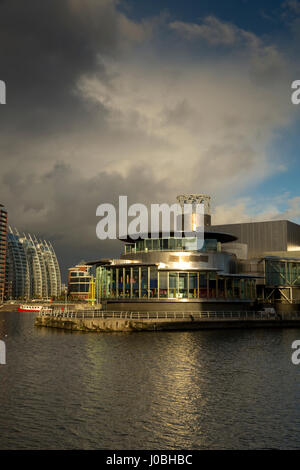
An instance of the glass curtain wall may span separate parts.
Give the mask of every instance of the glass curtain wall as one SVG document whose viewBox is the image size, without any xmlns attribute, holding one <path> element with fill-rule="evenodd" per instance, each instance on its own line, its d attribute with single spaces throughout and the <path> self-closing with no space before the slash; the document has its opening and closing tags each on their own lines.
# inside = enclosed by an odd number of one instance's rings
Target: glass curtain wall
<svg viewBox="0 0 300 470">
<path fill-rule="evenodd" d="M 266 284 L 269 286 L 300 286 L 300 262 L 284 260 L 280 261 L 276 260 L 265 259 L 266 273 Z"/>
<path fill-rule="evenodd" d="M 133 244 L 125 244 L 124 251 L 125 249 L 125 254 L 128 254 L 140 252 L 161 251 L 211 251 L 215 252 L 218 251 L 218 243 L 216 239 L 212 239 L 204 240 L 204 244 L 200 250 L 197 249 L 197 238 L 194 237 L 190 238 L 179 238 L 169 237 L 171 238 L 155 239 L 142 239 Z"/>
<path fill-rule="evenodd" d="M 150 299 L 224 299 L 242 300 L 254 299 L 256 294 L 256 284 L 254 278 L 244 278 L 219 275 L 215 272 L 191 272 L 158 270 L 155 266 L 140 266 L 138 267 L 101 267 L 97 269 L 97 290 L 100 294 L 101 298 Z"/>
</svg>

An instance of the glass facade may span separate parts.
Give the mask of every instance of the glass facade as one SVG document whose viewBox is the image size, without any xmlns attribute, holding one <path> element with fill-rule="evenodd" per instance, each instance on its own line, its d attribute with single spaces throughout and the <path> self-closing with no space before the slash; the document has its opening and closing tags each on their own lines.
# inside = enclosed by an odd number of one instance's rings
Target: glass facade
<svg viewBox="0 0 300 470">
<path fill-rule="evenodd" d="M 112 266 L 101 266 L 96 269 L 97 300 L 99 303 L 104 299 L 207 299 L 254 300 L 256 291 L 255 280 L 256 279 L 236 276 L 220 275 L 213 271 L 199 271 L 191 272 L 164 270 L 160 270 L 155 266 L 124 267 Z"/>
<path fill-rule="evenodd" d="M 87 277 L 81 276 L 78 277 L 72 276 L 69 285 L 69 292 L 70 294 L 75 293 L 89 293 L 90 276 Z"/>
<path fill-rule="evenodd" d="M 290 260 L 285 260 L 271 259 L 265 258 L 265 267 L 266 285 L 274 287 L 277 286 L 288 286 L 293 287 L 300 286 L 300 261 Z"/>
<path fill-rule="evenodd" d="M 139 240 L 134 244 L 125 244 L 125 254 L 137 253 L 141 252 L 162 251 L 201 251 L 209 252 L 214 251 L 214 252 L 218 251 L 219 244 L 216 239 L 208 239 L 204 241 L 203 247 L 199 250 L 197 250 L 197 238 L 179 238 L 169 237 L 171 238 L 153 239 L 143 239 Z"/>
<path fill-rule="evenodd" d="M 61 294 L 61 278 L 59 265 L 53 248 L 50 242 L 38 240 L 30 235 L 21 237 L 18 232 L 14 233 L 11 229 L 7 236 L 7 256 L 6 283 L 6 298 L 21 298 L 41 298 L 56 297 Z"/>
</svg>

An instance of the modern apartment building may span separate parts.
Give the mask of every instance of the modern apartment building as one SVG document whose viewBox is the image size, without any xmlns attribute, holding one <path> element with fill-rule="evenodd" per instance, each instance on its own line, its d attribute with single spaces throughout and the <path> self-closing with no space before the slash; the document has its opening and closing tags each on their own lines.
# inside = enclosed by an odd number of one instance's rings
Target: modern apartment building
<svg viewBox="0 0 300 470">
<path fill-rule="evenodd" d="M 51 243 L 44 240 L 38 240 L 35 236 L 27 235 L 21 236 L 16 229 L 14 232 L 10 227 L 7 237 L 7 256 L 6 279 L 6 298 L 11 299 L 22 299 L 58 297 L 61 293 L 61 276 L 59 266 L 55 252 Z"/>
<path fill-rule="evenodd" d="M 6 246 L 7 224 L 7 212 L 2 204 L 0 204 L 0 303 L 3 302 L 4 297 L 5 285 L 5 280 L 6 260 Z"/>
</svg>

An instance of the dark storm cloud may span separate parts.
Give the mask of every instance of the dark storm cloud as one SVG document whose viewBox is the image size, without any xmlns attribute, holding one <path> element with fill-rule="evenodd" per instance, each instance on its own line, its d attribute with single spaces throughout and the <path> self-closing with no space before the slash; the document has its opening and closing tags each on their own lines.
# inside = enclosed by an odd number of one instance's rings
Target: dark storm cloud
<svg viewBox="0 0 300 470">
<path fill-rule="evenodd" d="M 5 119 L 3 124 L 7 127 L 11 125 L 24 133 L 29 130 L 31 134 L 47 133 L 67 128 L 76 121 L 83 122 L 89 114 L 89 110 L 82 106 L 82 100 L 73 92 L 76 82 L 82 73 L 91 74 L 96 72 L 104 78 L 105 71 L 101 61 L 101 54 L 114 54 L 119 48 L 121 37 L 120 27 L 113 2 L 105 0 L 96 1 L 90 0 L 81 2 L 61 0 L 28 0 L 24 2 L 16 0 L 8 0 L 0 3 L 0 56 L 1 78 L 7 82 L 8 105 L 5 111 Z"/>
<path fill-rule="evenodd" d="M 111 255 L 118 256 L 119 242 L 100 242 L 96 237 L 96 207 L 103 202 L 118 203 L 118 195 L 128 195 L 129 203 L 174 202 L 176 194 L 184 192 L 206 192 L 223 196 L 228 191 L 235 193 L 249 184 L 249 174 L 268 176 L 276 165 L 268 157 L 266 149 L 274 130 L 290 122 L 290 97 L 283 94 L 287 89 L 284 77 L 276 71 L 282 67 L 282 57 L 274 46 L 247 32 L 219 21 L 211 21 L 201 28 L 192 26 L 192 31 L 203 40 L 217 37 L 219 45 L 225 33 L 226 47 L 243 52 L 231 55 L 230 63 L 225 63 L 217 54 L 207 61 L 205 56 L 196 58 L 191 49 L 191 38 L 184 39 L 191 26 L 180 22 L 174 30 L 186 42 L 184 53 L 165 54 L 157 47 L 159 34 L 169 29 L 166 19 L 161 21 L 149 20 L 133 22 L 118 9 L 119 2 L 112 0 L 0 0 L 0 78 L 7 83 L 7 104 L 0 107 L 0 200 L 8 209 L 9 223 L 21 231 L 32 232 L 53 242 L 65 275 L 65 268 L 82 259 L 92 259 Z M 248 76 L 254 69 L 256 77 L 262 77 L 259 88 Z M 270 70 L 281 79 L 269 83 Z M 154 27 L 158 27 L 154 41 L 151 37 Z"/>
<path fill-rule="evenodd" d="M 106 74 L 101 57 L 116 57 L 128 43 L 139 39 L 139 27 L 128 20 L 116 10 L 114 0 L 5 0 L 0 2 L 0 76 L 7 84 L 7 105 L 0 108 L 1 201 L 8 207 L 10 223 L 21 230 L 32 231 L 56 241 L 61 261 L 65 251 L 74 260 L 82 257 L 80 250 L 91 254 L 98 245 L 95 235 L 95 208 L 105 196 L 105 189 L 110 193 L 120 184 L 120 176 L 101 174 L 101 160 L 95 174 L 100 173 L 89 181 L 82 178 L 79 171 L 72 168 L 72 139 L 84 129 L 93 129 L 94 137 L 99 129 L 105 130 L 105 109 L 102 105 L 84 101 L 75 88 L 80 77 L 97 75 L 97 79 L 106 80 Z M 82 243 L 83 236 L 87 241 Z"/>
<path fill-rule="evenodd" d="M 108 173 L 99 171 L 93 178 L 83 178 L 79 172 L 68 165 L 61 163 L 55 165 L 51 171 L 39 176 L 33 173 L 29 177 L 12 174 L 4 180 L 4 189 L 9 201 L 13 200 L 15 194 L 23 195 L 20 202 L 14 207 L 14 220 L 22 220 L 22 227 L 18 227 L 20 231 L 38 233 L 41 238 L 49 238 L 56 248 L 59 259 L 63 261 L 63 266 L 67 266 L 81 259 L 90 260 L 97 259 L 103 256 L 118 256 L 122 244 L 117 241 L 101 241 L 96 238 L 96 225 L 99 220 L 96 216 L 96 208 L 98 204 L 110 201 L 118 209 L 118 195 L 128 195 L 128 205 L 138 200 L 145 203 L 153 198 L 153 192 L 155 188 L 157 203 L 163 195 L 157 188 L 152 174 L 137 165 L 134 171 L 124 178 L 117 172 Z M 41 194 L 41 199 L 37 196 Z"/>
</svg>

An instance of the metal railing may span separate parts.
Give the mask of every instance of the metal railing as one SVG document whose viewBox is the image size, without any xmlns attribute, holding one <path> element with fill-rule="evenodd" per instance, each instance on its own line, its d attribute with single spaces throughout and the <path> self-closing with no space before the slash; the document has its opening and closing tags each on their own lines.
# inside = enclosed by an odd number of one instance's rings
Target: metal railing
<svg viewBox="0 0 300 470">
<path fill-rule="evenodd" d="M 89 310 L 83 311 L 54 311 L 52 312 L 40 312 L 39 315 L 48 317 L 65 318 L 90 319 L 94 318 L 111 319 L 148 320 L 158 319 L 173 320 L 185 320 L 189 321 L 210 320 L 283 320 L 300 320 L 300 312 L 290 312 L 282 314 L 259 311 L 204 311 L 200 312 L 196 311 L 183 312 L 177 311 L 138 312 L 118 311 Z"/>
</svg>

